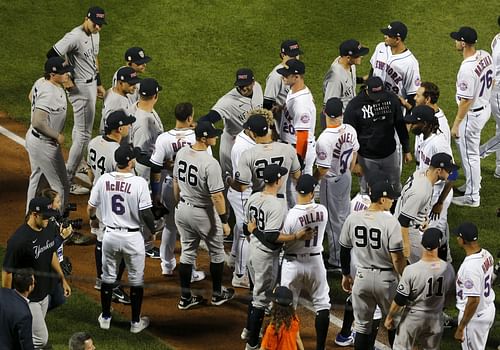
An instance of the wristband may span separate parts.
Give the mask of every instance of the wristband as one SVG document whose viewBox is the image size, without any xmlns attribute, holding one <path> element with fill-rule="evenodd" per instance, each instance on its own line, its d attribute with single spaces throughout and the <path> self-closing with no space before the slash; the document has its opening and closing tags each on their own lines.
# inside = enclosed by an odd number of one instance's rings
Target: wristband
<svg viewBox="0 0 500 350">
<path fill-rule="evenodd" d="M 102 85 L 100 73 L 98 71 L 96 75 L 97 86 L 101 86 Z"/>
<path fill-rule="evenodd" d="M 95 214 L 90 216 L 90 220 L 93 220 L 91 221 L 96 220 L 97 220 L 97 216 Z"/>
<path fill-rule="evenodd" d="M 227 224 L 228 222 L 228 216 L 230 216 L 226 213 L 222 214 L 219 215 L 219 216 L 222 223 L 223 224 Z"/>
</svg>

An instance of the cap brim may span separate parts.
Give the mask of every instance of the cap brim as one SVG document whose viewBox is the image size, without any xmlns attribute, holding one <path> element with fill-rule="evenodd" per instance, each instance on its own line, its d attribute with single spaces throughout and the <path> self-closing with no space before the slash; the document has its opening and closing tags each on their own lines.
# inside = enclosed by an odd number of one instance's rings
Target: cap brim
<svg viewBox="0 0 500 350">
<path fill-rule="evenodd" d="M 142 79 L 137 77 L 138 78 L 134 78 L 127 81 L 124 81 L 132 85 L 134 85 L 141 82 Z"/>
<path fill-rule="evenodd" d="M 249 81 L 235 81 L 234 85 L 239 87 L 243 86 L 247 86 L 252 84 L 254 81 L 254 79 L 253 79 Z"/>
<path fill-rule="evenodd" d="M 303 51 L 299 50 L 293 50 L 295 51 L 291 51 L 287 53 L 285 52 L 286 55 L 290 57 L 295 57 L 303 54 Z"/>
<path fill-rule="evenodd" d="M 365 47 L 361 47 L 358 52 L 355 52 L 357 53 L 349 56 L 353 57 L 358 57 L 367 55 L 369 52 L 369 48 Z"/>
<path fill-rule="evenodd" d="M 280 167 L 279 172 L 281 176 L 283 176 L 287 174 L 288 173 L 288 169 L 284 167 Z"/>
<path fill-rule="evenodd" d="M 277 71 L 277 73 L 283 76 L 287 76 L 291 74 L 291 72 L 286 68 L 279 68 Z"/>
<path fill-rule="evenodd" d="M 58 216 L 60 214 L 59 211 L 55 210 L 56 209 L 51 209 L 51 210 L 40 212 L 40 214 L 44 219 L 48 219 L 52 217 Z"/>
<path fill-rule="evenodd" d="M 393 33 L 391 32 L 389 28 L 382 28 L 380 31 L 385 35 L 395 37 L 393 36 L 397 36 L 393 34 L 395 33 Z"/>
<path fill-rule="evenodd" d="M 462 41 L 462 39 L 459 33 L 460 32 L 451 32 L 450 35 L 451 38 L 458 41 Z"/>
<path fill-rule="evenodd" d="M 404 122 L 410 124 L 411 124 L 415 123 L 419 121 L 414 115 L 410 114 L 404 117 Z"/>
<path fill-rule="evenodd" d="M 126 117 L 124 121 L 125 123 L 125 125 L 129 125 L 135 122 L 136 121 L 136 117 L 131 115 L 130 115 Z"/>
<path fill-rule="evenodd" d="M 222 135 L 223 131 L 222 129 L 215 129 L 214 133 L 207 136 L 205 137 L 210 138 L 211 138 L 215 137 L 220 136 Z"/>
<path fill-rule="evenodd" d="M 455 164 L 454 164 L 450 167 L 445 169 L 450 173 L 454 171 L 458 171 L 459 170 L 459 166 Z"/>
<path fill-rule="evenodd" d="M 143 57 L 145 58 L 139 58 L 141 59 L 130 61 L 133 63 L 140 65 L 148 63 L 152 60 L 152 58 L 148 56 Z"/>
</svg>

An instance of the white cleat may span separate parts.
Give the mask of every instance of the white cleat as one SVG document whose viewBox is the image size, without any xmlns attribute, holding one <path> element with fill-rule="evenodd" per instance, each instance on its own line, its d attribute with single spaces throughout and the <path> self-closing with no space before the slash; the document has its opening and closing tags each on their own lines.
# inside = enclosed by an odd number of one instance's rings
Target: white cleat
<svg viewBox="0 0 500 350">
<path fill-rule="evenodd" d="M 106 329 L 106 330 L 110 329 L 111 317 L 107 318 L 104 318 L 102 314 L 103 313 L 101 313 L 98 318 L 98 321 L 101 329 Z"/>
<path fill-rule="evenodd" d="M 191 283 L 198 282 L 204 280 L 206 277 L 205 273 L 202 271 L 194 270 L 193 268 L 191 276 Z"/>
<path fill-rule="evenodd" d="M 472 207 L 476 208 L 480 206 L 480 200 L 474 201 L 469 197 L 471 196 L 460 196 L 458 197 L 453 197 L 452 202 L 454 204 L 458 206 L 461 206 Z"/>
<path fill-rule="evenodd" d="M 89 188 L 83 186 L 75 183 L 76 184 L 71 184 L 70 189 L 70 193 L 74 195 L 82 195 L 89 194 L 90 192 Z"/>
<path fill-rule="evenodd" d="M 141 317 L 139 322 L 131 322 L 130 331 L 130 332 L 135 334 L 140 332 L 149 326 L 150 322 L 149 318 L 145 316 L 143 317 Z"/>
</svg>

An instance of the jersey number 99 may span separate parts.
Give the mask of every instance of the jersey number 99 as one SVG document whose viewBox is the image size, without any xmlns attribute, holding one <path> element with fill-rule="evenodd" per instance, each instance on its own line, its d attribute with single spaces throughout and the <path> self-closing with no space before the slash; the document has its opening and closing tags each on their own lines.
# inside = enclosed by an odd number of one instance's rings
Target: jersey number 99
<svg viewBox="0 0 500 350">
<path fill-rule="evenodd" d="M 356 226 L 354 230 L 355 243 L 357 247 L 365 247 L 369 245 L 372 249 L 377 249 L 381 248 L 381 231 L 376 228 L 369 228 L 362 226 Z"/>
</svg>

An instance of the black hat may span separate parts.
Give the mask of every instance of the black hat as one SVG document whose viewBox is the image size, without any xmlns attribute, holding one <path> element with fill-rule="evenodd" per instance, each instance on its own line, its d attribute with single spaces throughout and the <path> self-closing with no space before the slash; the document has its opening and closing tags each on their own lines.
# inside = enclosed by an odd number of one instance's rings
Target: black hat
<svg viewBox="0 0 500 350">
<path fill-rule="evenodd" d="M 131 145 L 127 144 L 125 145 L 120 145 L 115 151 L 114 156 L 115 160 L 118 165 L 126 166 L 130 160 L 137 158 L 140 154 L 140 150 L 141 151 L 139 147 L 133 148 Z"/>
<path fill-rule="evenodd" d="M 469 44 L 475 44 L 477 41 L 477 34 L 476 30 L 470 27 L 469 27 L 463 26 L 465 27 L 460 27 L 460 29 L 456 32 L 452 32 L 450 33 L 450 37 L 458 41 L 462 41 Z"/>
<path fill-rule="evenodd" d="M 109 130 L 115 130 L 122 126 L 131 124 L 136 121 L 135 117 L 131 115 L 127 115 L 124 110 L 118 110 L 109 114 L 109 115 L 106 119 L 105 124 L 105 128 Z"/>
<path fill-rule="evenodd" d="M 406 123 L 416 123 L 421 121 L 426 122 L 432 122 L 436 120 L 435 112 L 433 108 L 429 106 L 425 105 L 420 105 L 415 107 L 414 107 L 409 115 L 406 115 L 404 119 Z"/>
<path fill-rule="evenodd" d="M 274 289 L 272 296 L 272 300 L 273 302 L 282 306 L 292 306 L 293 304 L 293 295 L 292 291 L 288 288 L 283 286 L 279 286 Z"/>
<path fill-rule="evenodd" d="M 138 77 L 137 73 L 133 68 L 129 67 L 121 67 L 117 72 L 117 81 L 121 81 L 134 85 L 141 81 L 142 80 Z"/>
<path fill-rule="evenodd" d="M 461 224 L 452 232 L 456 235 L 460 237 L 465 241 L 469 242 L 476 241 L 478 238 L 478 230 L 476 225 L 470 222 L 465 222 Z"/>
<path fill-rule="evenodd" d="M 254 75 L 251 69 L 247 68 L 240 68 L 236 73 L 236 78 L 234 84 L 236 86 L 246 86 L 252 84 L 254 81 Z"/>
<path fill-rule="evenodd" d="M 246 122 L 245 121 L 244 127 L 255 133 L 256 135 L 260 137 L 265 136 L 268 132 L 269 130 L 269 126 L 267 120 L 264 116 L 259 114 L 254 114 L 256 115 L 251 115 Z"/>
<path fill-rule="evenodd" d="M 340 56 L 350 56 L 357 57 L 366 55 L 369 51 L 369 48 L 365 47 L 362 46 L 359 42 L 359 41 L 352 39 L 344 41 L 340 44 L 339 48 Z"/>
<path fill-rule="evenodd" d="M 288 171 L 286 168 L 282 167 L 277 164 L 269 164 L 264 168 L 263 173 L 263 178 L 266 183 L 272 183 L 276 182 L 280 178 L 288 173 Z"/>
<path fill-rule="evenodd" d="M 296 187 L 297 192 L 301 193 L 302 194 L 306 194 L 313 193 L 315 188 L 317 185 L 317 181 L 312 175 L 306 174 L 304 174 L 299 177 Z"/>
<path fill-rule="evenodd" d="M 45 64 L 44 69 L 45 69 L 45 73 L 49 73 L 62 74 L 69 72 L 72 72 L 74 68 L 65 61 L 65 59 L 59 56 L 55 56 L 48 59 Z"/>
<path fill-rule="evenodd" d="M 387 181 L 378 181 L 373 183 L 370 187 L 369 196 L 372 201 L 376 201 L 382 197 L 387 197 L 393 199 L 394 199 L 398 198 L 400 194 L 394 189 L 394 186 Z"/>
<path fill-rule="evenodd" d="M 105 13 L 103 8 L 95 6 L 97 7 L 92 7 L 88 9 L 86 17 L 96 24 L 100 26 L 101 26 L 108 23 L 105 20 Z"/>
<path fill-rule="evenodd" d="M 331 97 L 326 103 L 324 109 L 324 114 L 330 118 L 334 118 L 339 117 L 343 115 L 343 104 L 342 102 L 339 98 L 335 97 Z"/>
<path fill-rule="evenodd" d="M 385 91 L 384 88 L 383 82 L 380 77 L 373 76 L 369 78 L 368 77 L 367 83 L 366 81 L 368 95 L 371 99 L 376 100 L 380 99 Z"/>
<path fill-rule="evenodd" d="M 299 43 L 295 40 L 291 39 L 290 40 L 286 40 L 282 42 L 281 47 L 281 53 L 286 55 L 290 57 L 295 57 L 303 53 L 300 49 Z"/>
<path fill-rule="evenodd" d="M 296 59 L 291 59 L 286 62 L 286 63 L 284 68 L 280 68 L 276 71 L 281 75 L 286 76 L 293 74 L 305 74 L 305 65 L 303 62 Z"/>
<path fill-rule="evenodd" d="M 131 62 L 139 65 L 147 63 L 151 61 L 152 60 L 150 56 L 145 55 L 144 50 L 140 47 L 130 47 L 125 53 L 125 59 L 127 62 Z"/>
<path fill-rule="evenodd" d="M 430 162 L 430 166 L 434 167 L 435 168 L 442 168 L 446 170 L 448 172 L 450 172 L 458 170 L 458 165 L 454 164 L 451 155 L 447 154 L 448 153 L 440 152 L 442 153 L 437 153 L 433 155 Z"/>
<path fill-rule="evenodd" d="M 207 121 L 199 121 L 196 126 L 195 129 L 195 136 L 198 138 L 205 137 L 210 138 L 214 137 L 219 136 L 222 134 L 223 130 L 215 128 L 215 126 L 211 123 Z"/>
<path fill-rule="evenodd" d="M 55 216 L 56 216 L 60 213 L 58 211 L 52 208 L 52 200 L 46 197 L 35 197 L 29 201 L 29 211 L 38 213 L 42 215 L 42 217 L 47 218 L 45 219 Z"/>
<path fill-rule="evenodd" d="M 382 28 L 381 31 L 383 34 L 392 37 L 399 37 L 404 41 L 407 35 L 407 28 L 405 24 L 399 21 L 394 21 L 389 24 L 386 28 Z"/>
<path fill-rule="evenodd" d="M 147 79 L 142 79 L 140 85 L 139 92 L 141 96 L 153 96 L 157 94 L 158 92 L 162 90 L 162 88 L 156 80 L 152 78 L 145 78 Z"/>
<path fill-rule="evenodd" d="M 439 248 L 441 245 L 441 239 L 443 235 L 441 231 L 439 229 L 435 228 L 427 228 L 429 229 L 425 230 L 422 236 L 421 241 L 422 246 L 427 250 L 431 251 L 432 250 Z"/>
</svg>

